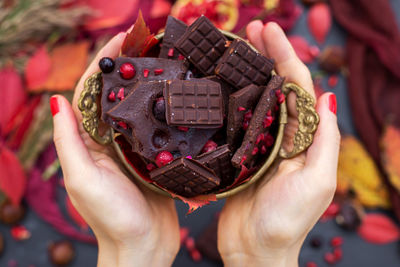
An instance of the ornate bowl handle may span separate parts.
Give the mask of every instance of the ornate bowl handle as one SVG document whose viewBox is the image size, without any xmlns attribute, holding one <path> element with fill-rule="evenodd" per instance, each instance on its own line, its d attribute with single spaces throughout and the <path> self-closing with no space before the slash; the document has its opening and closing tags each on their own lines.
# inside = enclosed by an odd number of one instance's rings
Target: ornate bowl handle
<svg viewBox="0 0 400 267">
<path fill-rule="evenodd" d="M 298 112 L 298 118 L 299 126 L 297 131 L 294 137 L 294 146 L 292 151 L 286 151 L 282 146 L 279 152 L 280 157 L 285 158 L 291 158 L 306 150 L 312 143 L 313 141 L 314 134 L 317 129 L 319 122 L 319 118 L 318 114 L 315 109 L 315 99 L 307 92 L 304 89 L 293 83 L 285 83 L 282 89 L 286 97 L 291 91 L 295 92 L 297 97 L 296 102 L 296 108 Z"/>
<path fill-rule="evenodd" d="M 82 123 L 85 130 L 90 136 L 93 139 L 98 143 L 104 145 L 110 144 L 112 140 L 111 135 L 111 131 L 109 128 L 103 136 L 100 136 L 98 131 L 100 106 L 98 105 L 98 101 L 102 86 L 102 79 L 101 72 L 99 72 L 94 74 L 87 79 L 84 84 L 84 88 L 81 94 L 78 102 L 78 106 L 82 114 L 83 119 Z"/>
</svg>

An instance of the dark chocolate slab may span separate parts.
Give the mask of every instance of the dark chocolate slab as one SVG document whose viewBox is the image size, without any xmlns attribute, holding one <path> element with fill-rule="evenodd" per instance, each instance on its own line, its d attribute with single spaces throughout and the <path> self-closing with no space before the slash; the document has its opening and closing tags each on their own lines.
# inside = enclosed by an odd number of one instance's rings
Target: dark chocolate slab
<svg viewBox="0 0 400 267">
<path fill-rule="evenodd" d="M 111 118 L 125 122 L 132 130 L 131 141 L 133 150 L 145 158 L 153 161 L 159 152 L 166 150 L 172 153 L 178 153 L 183 156 L 194 156 L 198 155 L 204 145 L 213 135 L 218 129 L 197 129 L 191 128 L 187 131 L 182 131 L 175 127 L 170 127 L 163 121 L 156 119 L 153 113 L 153 106 L 156 99 L 162 95 L 163 88 L 166 86 L 166 81 L 154 81 L 152 82 L 138 82 L 128 96 L 116 106 L 107 113 Z"/>
<path fill-rule="evenodd" d="M 226 186 L 232 183 L 234 179 L 235 170 L 231 163 L 231 159 L 233 154 L 231 150 L 227 144 L 219 147 L 215 150 L 200 155 L 195 158 L 197 161 L 203 164 L 214 171 L 217 176 L 221 179 L 221 186 Z"/>
<path fill-rule="evenodd" d="M 115 59 L 115 69 L 110 73 L 102 73 L 103 81 L 103 85 L 101 101 L 101 105 L 102 113 L 101 117 L 103 121 L 111 126 L 118 131 L 122 132 L 125 135 L 129 135 L 131 131 L 128 131 L 119 126 L 117 122 L 112 120 L 107 114 L 107 112 L 118 104 L 122 100 L 118 96 L 118 92 L 124 87 L 124 98 L 132 91 L 135 84 L 139 81 L 152 81 L 159 80 L 182 79 L 187 69 L 187 65 L 182 61 L 158 58 L 137 58 L 119 57 Z M 130 63 L 134 66 L 136 73 L 132 79 L 126 80 L 122 78 L 119 72 L 119 68 L 124 63 Z M 115 97 L 115 101 L 111 101 L 109 98 L 110 92 L 114 92 Z M 163 69 L 162 73 L 156 75 L 153 71 L 157 69 Z M 144 70 L 149 70 L 148 76 L 144 78 Z"/>
<path fill-rule="evenodd" d="M 259 155 L 265 154 L 268 148 L 264 141 L 270 129 L 270 125 L 266 126 L 264 122 L 269 111 L 272 117 L 274 114 L 275 106 L 277 102 L 276 91 L 281 88 L 284 78 L 274 75 L 266 87 L 256 107 L 248 128 L 246 132 L 242 143 L 239 149 L 235 153 L 232 158 L 232 164 L 238 169 L 242 164 L 249 168 L 253 166 L 256 159 Z"/>
<path fill-rule="evenodd" d="M 198 69 L 206 75 L 214 75 L 214 72 L 217 62 L 226 50 L 225 43 L 227 40 L 225 36 L 215 27 L 209 19 L 204 16 L 201 16 L 187 29 L 185 33 L 177 42 L 175 46 L 178 51 L 183 55 Z"/>
<path fill-rule="evenodd" d="M 171 16 L 168 16 L 168 17 L 164 34 L 160 51 L 159 57 L 162 58 L 177 59 L 179 55 L 179 53 L 175 48 L 175 44 L 178 39 L 184 34 L 187 28 L 187 25 L 183 22 Z M 170 50 L 171 48 L 173 52 L 171 56 L 170 51 Z"/>
<path fill-rule="evenodd" d="M 229 96 L 229 103 L 227 125 L 227 143 L 236 149 L 240 144 L 241 137 L 243 137 L 244 133 L 243 127 L 244 115 L 248 110 L 252 111 L 258 102 L 262 93 L 265 88 L 251 84 L 242 89 L 239 90 Z"/>
<path fill-rule="evenodd" d="M 239 89 L 243 88 L 248 85 L 253 84 L 260 86 L 262 85 L 266 85 L 270 78 L 274 64 L 273 60 L 268 59 L 255 51 L 245 42 L 239 39 L 235 39 L 226 51 L 216 67 L 215 72 L 217 75 L 236 88 Z"/>
<path fill-rule="evenodd" d="M 150 172 L 150 176 L 152 180 L 162 187 L 179 195 L 186 197 L 192 197 L 206 193 L 215 188 L 220 184 L 220 179 L 216 176 L 212 170 L 193 160 L 182 157 L 166 165 Z"/>
<path fill-rule="evenodd" d="M 177 126 L 182 126 L 196 128 L 218 128 L 222 126 L 223 122 L 223 103 L 220 84 L 215 82 L 203 79 L 193 79 L 189 80 L 177 80 L 169 81 L 164 89 L 164 96 L 166 103 L 166 119 L 168 125 Z"/>
<path fill-rule="evenodd" d="M 211 80 L 212 81 L 220 83 L 223 100 L 224 106 L 223 104 L 224 110 L 223 112 L 225 117 L 227 117 L 228 113 L 228 109 L 229 95 L 234 91 L 231 85 L 227 83 L 215 75 L 211 76 L 210 76 L 202 78 L 203 79 Z"/>
</svg>

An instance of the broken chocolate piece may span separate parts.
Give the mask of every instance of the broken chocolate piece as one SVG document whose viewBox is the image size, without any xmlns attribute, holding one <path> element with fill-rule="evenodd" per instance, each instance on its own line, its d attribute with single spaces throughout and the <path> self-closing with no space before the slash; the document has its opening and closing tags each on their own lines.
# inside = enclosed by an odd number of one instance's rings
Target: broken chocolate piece
<svg viewBox="0 0 400 267">
<path fill-rule="evenodd" d="M 185 33 L 177 42 L 175 46 L 178 51 L 183 55 L 198 69 L 206 75 L 214 75 L 214 72 L 217 62 L 224 53 L 227 48 L 225 46 L 226 38 L 212 23 L 209 19 L 204 16 L 201 16 L 187 29 Z"/>
<path fill-rule="evenodd" d="M 205 143 L 206 143 L 218 129 L 198 129 L 190 128 L 187 132 L 181 131 L 176 127 L 170 127 L 163 121 L 157 119 L 153 112 L 153 107 L 156 103 L 156 101 L 162 94 L 163 89 L 166 85 L 166 81 L 155 81 L 151 82 L 138 82 L 127 97 L 106 114 L 116 120 L 125 122 L 132 130 L 130 137 L 130 141 L 132 145 L 132 150 L 147 159 L 154 161 L 158 153 L 165 150 L 173 153 L 177 151 L 182 156 L 194 156 L 198 155 Z"/>
<path fill-rule="evenodd" d="M 219 83 L 221 87 L 221 91 L 223 99 L 224 106 L 224 110 L 223 112 L 225 117 L 227 117 L 228 113 L 228 106 L 229 98 L 230 94 L 234 91 L 231 85 L 227 83 L 218 77 L 214 75 L 212 76 L 210 76 L 202 78 L 203 79 L 211 80 L 212 81 L 217 82 Z"/>
<path fill-rule="evenodd" d="M 276 75 L 271 78 L 271 79 L 264 91 L 256 107 L 248 128 L 245 134 L 242 144 L 232 157 L 232 165 L 239 169 L 243 164 L 248 168 L 253 167 L 254 164 L 258 154 L 266 154 L 267 148 L 265 142 L 265 138 L 268 134 L 273 118 L 273 116 L 277 99 L 275 91 L 281 88 L 284 78 Z"/>
<path fill-rule="evenodd" d="M 150 172 L 150 176 L 152 180 L 162 187 L 179 195 L 186 197 L 192 197 L 206 193 L 215 188 L 220 184 L 220 179 L 216 176 L 212 170 L 193 160 L 182 157 L 166 165 Z"/>
<path fill-rule="evenodd" d="M 232 153 L 230 149 L 228 144 L 224 145 L 219 147 L 215 150 L 200 155 L 195 159 L 199 162 L 203 164 L 214 171 L 217 176 L 221 179 L 221 188 L 231 184 L 234 180 L 235 170 L 231 163 Z"/>
<path fill-rule="evenodd" d="M 177 126 L 184 126 L 194 128 L 218 128 L 222 126 L 223 122 L 223 105 L 220 84 L 212 81 L 201 79 L 193 79 L 191 80 L 177 80 L 169 81 L 167 85 L 164 89 L 164 96 L 166 103 L 166 119 L 168 125 Z"/>
<path fill-rule="evenodd" d="M 239 39 L 235 39 L 226 51 L 216 67 L 215 72 L 217 75 L 236 88 L 240 89 L 250 84 L 254 84 L 259 86 L 266 85 L 271 75 L 274 64 L 273 60 L 268 59 L 255 51 L 244 41 Z"/>
<path fill-rule="evenodd" d="M 171 16 L 168 16 L 165 31 L 163 38 L 159 56 L 161 58 L 177 59 L 179 55 L 179 53 L 174 47 L 176 42 L 185 32 L 187 28 L 187 25 L 183 22 Z"/>
<path fill-rule="evenodd" d="M 258 102 L 262 93 L 265 88 L 251 84 L 242 89 L 237 91 L 229 96 L 229 102 L 227 126 L 227 143 L 236 149 L 240 144 L 240 140 L 244 133 L 243 128 L 244 116 L 249 110 L 252 111 Z"/>
<path fill-rule="evenodd" d="M 120 57 L 115 60 L 115 66 L 113 71 L 109 73 L 102 73 L 103 81 L 103 85 L 101 102 L 102 112 L 101 116 L 102 120 L 127 137 L 131 134 L 131 129 L 125 129 L 118 124 L 118 121 L 113 120 L 106 114 L 110 109 L 114 107 L 131 92 L 135 84 L 139 81 L 170 80 L 168 79 L 183 79 L 187 66 L 181 61 L 157 58 L 136 58 Z M 125 62 L 133 65 L 135 69 L 135 76 L 131 79 L 123 79 L 118 71 Z M 166 70 L 160 74 L 155 76 L 154 70 L 162 68 Z M 122 87 L 124 91 L 120 91 Z"/>
</svg>

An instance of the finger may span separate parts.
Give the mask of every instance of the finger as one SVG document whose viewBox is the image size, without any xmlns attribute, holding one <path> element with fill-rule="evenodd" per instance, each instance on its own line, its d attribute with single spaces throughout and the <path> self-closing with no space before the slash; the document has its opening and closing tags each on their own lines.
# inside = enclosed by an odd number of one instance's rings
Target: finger
<svg viewBox="0 0 400 267">
<path fill-rule="evenodd" d="M 313 143 L 310 147 L 307 152 L 305 169 L 314 173 L 316 175 L 309 175 L 310 183 L 314 183 L 318 182 L 315 178 L 317 174 L 321 179 L 319 179 L 323 184 L 334 187 L 336 184 L 336 176 L 340 143 L 340 134 L 337 123 L 336 110 L 336 96 L 331 93 L 326 93 L 320 97 L 317 104 L 317 111 L 320 117 L 320 122 L 316 134 L 315 134 Z"/>
<path fill-rule="evenodd" d="M 64 176 L 69 177 L 80 177 L 80 174 L 87 168 L 94 164 L 85 145 L 79 134 L 77 122 L 70 104 L 66 98 L 62 96 L 57 95 L 50 98 L 50 104 L 53 116 L 54 132 L 53 137 L 60 163 L 64 173 Z M 79 175 L 72 175 L 77 174 Z"/>
<path fill-rule="evenodd" d="M 246 28 L 246 33 L 247 37 L 252 45 L 262 54 L 266 55 L 267 56 L 263 40 L 262 39 L 262 34 L 263 24 L 260 20 L 257 20 L 250 22 Z"/>
<path fill-rule="evenodd" d="M 106 57 L 114 58 L 117 57 L 126 35 L 126 32 L 121 32 L 115 36 L 100 50 L 91 63 L 79 81 L 75 90 L 72 106 L 80 121 L 81 115 L 79 111 L 78 113 L 77 102 L 83 89 L 83 85 L 86 79 L 93 74 L 99 71 L 98 63 L 101 58 Z"/>
<path fill-rule="evenodd" d="M 286 77 L 286 81 L 293 82 L 304 88 L 306 90 L 315 98 L 315 94 L 313 89 L 313 85 L 310 73 L 308 69 L 301 61 L 297 56 L 294 50 L 282 29 L 275 22 L 270 22 L 265 25 L 262 30 L 262 37 L 266 51 L 269 56 L 275 60 L 275 68 L 279 75 Z"/>
</svg>

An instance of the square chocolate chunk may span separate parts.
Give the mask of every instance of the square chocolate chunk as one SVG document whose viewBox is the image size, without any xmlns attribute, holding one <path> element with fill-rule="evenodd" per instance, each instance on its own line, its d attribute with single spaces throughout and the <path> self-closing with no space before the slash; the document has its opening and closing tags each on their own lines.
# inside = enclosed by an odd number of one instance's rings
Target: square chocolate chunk
<svg viewBox="0 0 400 267">
<path fill-rule="evenodd" d="M 161 48 L 160 51 L 159 57 L 162 58 L 177 59 L 179 55 L 179 53 L 174 47 L 176 42 L 185 32 L 187 28 L 187 25 L 183 22 L 171 16 L 168 16 L 167 22 Z"/>
<path fill-rule="evenodd" d="M 217 62 L 226 50 L 225 43 L 227 40 L 225 36 L 213 25 L 211 21 L 204 16 L 201 16 L 187 29 L 185 33 L 177 42 L 175 46 L 178 51 L 183 55 L 198 69 L 206 75 L 213 75 Z"/>
<path fill-rule="evenodd" d="M 151 179 L 159 185 L 168 190 L 185 197 L 192 197 L 206 193 L 215 188 L 220 184 L 220 180 L 212 170 L 193 160 L 183 157 L 181 157 L 166 165 L 150 172 Z"/>
<path fill-rule="evenodd" d="M 239 89 L 243 88 L 248 85 L 253 84 L 260 86 L 262 85 L 266 85 L 269 80 L 274 64 L 273 60 L 268 59 L 263 56 L 252 49 L 246 42 L 239 39 L 235 39 L 226 51 L 216 67 L 215 72 L 217 75 L 236 88 Z"/>
<path fill-rule="evenodd" d="M 217 128 L 222 126 L 223 122 L 223 102 L 220 84 L 209 80 L 201 79 L 194 79 L 190 80 L 177 80 L 169 81 L 168 84 L 164 90 L 164 96 L 166 103 L 166 118 L 168 126 L 169 125 L 190 127 L 193 128 Z"/>
</svg>

